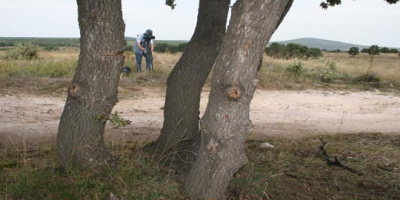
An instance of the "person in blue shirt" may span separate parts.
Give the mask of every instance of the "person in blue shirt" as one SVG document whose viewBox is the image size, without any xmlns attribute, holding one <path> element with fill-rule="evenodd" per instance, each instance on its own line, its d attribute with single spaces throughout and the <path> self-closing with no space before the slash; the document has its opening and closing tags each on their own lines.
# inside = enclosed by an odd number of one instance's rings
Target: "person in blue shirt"
<svg viewBox="0 0 400 200">
<path fill-rule="evenodd" d="M 136 59 L 137 71 L 140 72 L 142 71 L 141 64 L 141 62 L 144 55 L 146 62 L 146 70 L 151 71 L 152 71 L 152 62 L 151 58 L 154 47 L 153 39 L 154 41 L 155 37 L 153 36 L 153 32 L 151 29 L 147 29 L 145 33 L 137 36 L 136 41 L 134 48 L 135 55 Z"/>
</svg>

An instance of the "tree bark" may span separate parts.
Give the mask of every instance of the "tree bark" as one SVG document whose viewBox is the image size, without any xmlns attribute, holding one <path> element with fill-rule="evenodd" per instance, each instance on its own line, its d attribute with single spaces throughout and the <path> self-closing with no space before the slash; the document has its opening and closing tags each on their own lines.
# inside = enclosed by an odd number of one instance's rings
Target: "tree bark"
<svg viewBox="0 0 400 200">
<path fill-rule="evenodd" d="M 237 0 L 232 9 L 231 21 L 214 68 L 208 105 L 205 113 L 200 122 L 201 138 L 201 143 L 197 160 L 190 172 L 185 185 L 186 192 L 193 197 L 211 199 L 224 199 L 227 186 L 239 168 L 247 162 L 244 147 L 246 136 L 248 135 L 250 123 L 249 118 L 249 108 L 257 83 L 257 68 L 267 43 L 291 6 L 293 0 L 271 0 L 255 1 Z"/>
<path fill-rule="evenodd" d="M 199 115 L 200 97 L 203 86 L 209 74 L 217 56 L 219 48 L 225 34 L 227 17 L 228 13 L 230 0 L 200 0 L 199 10 L 196 28 L 194 33 L 182 56 L 172 71 L 167 81 L 167 89 L 164 110 L 164 121 L 160 136 L 155 144 L 154 144 L 161 153 L 161 157 L 173 151 L 189 152 L 190 151 L 197 151 L 200 140 L 200 136 L 198 124 L 199 120 Z"/>
<path fill-rule="evenodd" d="M 106 120 L 117 101 L 117 92 L 120 74 L 122 70 L 124 59 L 123 50 L 126 43 L 124 37 L 125 25 L 122 17 L 121 0 L 77 0 L 78 8 L 78 17 L 81 37 L 80 40 L 80 52 L 78 64 L 75 75 L 68 89 L 68 94 L 65 106 L 60 121 L 57 137 L 57 143 L 58 153 L 63 167 L 67 169 L 72 166 L 80 166 L 90 171 L 99 172 L 105 169 L 111 165 L 113 160 L 106 148 L 103 139 L 104 131 Z"/>
</svg>

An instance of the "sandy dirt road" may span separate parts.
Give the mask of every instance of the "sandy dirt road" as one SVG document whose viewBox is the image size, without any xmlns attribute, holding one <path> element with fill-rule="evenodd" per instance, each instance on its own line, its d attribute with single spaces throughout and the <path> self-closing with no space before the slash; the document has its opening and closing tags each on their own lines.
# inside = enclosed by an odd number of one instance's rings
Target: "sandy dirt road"
<svg viewBox="0 0 400 200">
<path fill-rule="evenodd" d="M 321 134 L 374 133 L 400 134 L 400 96 L 394 94 L 377 92 L 321 91 L 314 90 L 296 91 L 279 91 L 257 90 L 251 105 L 250 118 L 253 124 L 253 129 L 250 137 L 263 140 L 267 137 L 298 137 Z M 65 102 L 65 98 L 27 95 L 0 95 L 0 144 L 5 145 L 18 145 L 25 141 L 29 146 L 45 142 L 54 143 L 60 116 Z M 131 125 L 118 129 L 113 129 L 107 123 L 106 136 L 106 141 L 142 141 L 157 138 L 163 122 L 163 111 L 165 90 L 144 88 L 134 91 L 135 96 L 121 99 L 114 109 L 124 118 L 132 121 Z M 201 105 L 201 112 L 204 112 L 207 103 L 208 93 L 203 91 Z"/>
</svg>

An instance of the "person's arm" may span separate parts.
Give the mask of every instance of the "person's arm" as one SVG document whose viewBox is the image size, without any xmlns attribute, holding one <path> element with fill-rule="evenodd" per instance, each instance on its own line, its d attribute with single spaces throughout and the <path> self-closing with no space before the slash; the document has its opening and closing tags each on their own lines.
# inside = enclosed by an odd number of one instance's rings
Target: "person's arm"
<svg viewBox="0 0 400 200">
<path fill-rule="evenodd" d="M 153 52 L 154 48 L 154 44 L 152 43 L 150 44 L 151 52 Z"/>
<path fill-rule="evenodd" d="M 141 46 L 140 42 L 141 41 L 137 42 L 137 44 L 140 50 L 145 51 L 146 49 L 145 48 Z"/>
<path fill-rule="evenodd" d="M 142 38 L 141 34 L 139 37 L 139 34 L 136 40 L 137 44 L 137 45 L 141 51 L 145 51 L 146 49 L 143 47 L 142 47 L 140 43 L 141 43 Z"/>
</svg>

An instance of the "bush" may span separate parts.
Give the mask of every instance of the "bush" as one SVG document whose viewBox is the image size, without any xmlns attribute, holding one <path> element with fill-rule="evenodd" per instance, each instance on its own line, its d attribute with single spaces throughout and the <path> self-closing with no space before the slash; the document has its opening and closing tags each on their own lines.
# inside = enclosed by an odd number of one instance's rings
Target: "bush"
<svg viewBox="0 0 400 200">
<path fill-rule="evenodd" d="M 291 65 L 287 66 L 286 71 L 291 74 L 297 77 L 299 77 L 302 73 L 306 71 L 305 67 L 304 69 L 304 64 L 302 62 L 298 61 L 294 62 L 296 63 L 290 64 Z"/>
<path fill-rule="evenodd" d="M 6 59 L 23 60 L 27 60 L 38 59 L 39 57 L 39 49 L 40 49 L 38 45 L 35 45 L 31 43 L 23 44 L 20 42 L 18 42 L 14 44 L 13 48 L 10 49 L 7 53 L 5 57 Z"/>
<path fill-rule="evenodd" d="M 155 45 L 154 50 L 155 52 L 164 53 L 168 52 L 172 54 L 178 52 L 183 52 L 185 47 L 186 47 L 187 43 L 182 43 L 176 46 L 177 45 L 172 45 L 165 43 L 160 43 Z"/>
<path fill-rule="evenodd" d="M 309 48 L 305 46 L 298 44 L 290 43 L 286 45 L 277 43 L 272 43 L 269 47 L 265 49 L 266 54 L 271 57 L 280 59 L 305 58 L 315 58 L 322 57 L 323 55 L 321 50 L 317 48 Z"/>
<path fill-rule="evenodd" d="M 154 50 L 155 52 L 164 53 L 167 51 L 168 45 L 167 43 L 161 43 L 159 44 L 158 44 L 154 46 Z"/>
<path fill-rule="evenodd" d="M 60 51 L 59 47 L 55 46 L 46 46 L 42 48 L 44 49 L 42 50 L 47 51 Z"/>
<path fill-rule="evenodd" d="M 348 52 L 351 56 L 355 56 L 359 54 L 359 48 L 357 47 L 351 47 Z"/>
<path fill-rule="evenodd" d="M 368 54 L 371 55 L 379 55 L 380 51 L 380 47 L 377 45 L 372 45 L 368 50 Z"/>
</svg>

